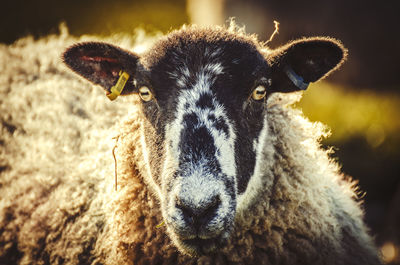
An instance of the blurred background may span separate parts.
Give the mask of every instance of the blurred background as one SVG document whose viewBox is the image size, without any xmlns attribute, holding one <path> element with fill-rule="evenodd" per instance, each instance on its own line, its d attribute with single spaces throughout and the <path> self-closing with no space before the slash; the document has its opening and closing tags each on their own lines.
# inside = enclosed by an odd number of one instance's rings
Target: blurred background
<svg viewBox="0 0 400 265">
<path fill-rule="evenodd" d="M 235 17 L 238 25 L 245 25 L 248 33 L 257 33 L 261 40 L 267 41 L 274 30 L 274 20 L 280 22 L 279 33 L 269 45 L 273 48 L 299 37 L 305 36 L 322 35 L 334 37 L 341 40 L 349 50 L 348 60 L 339 72 L 335 73 L 326 80 L 310 87 L 297 107 L 303 109 L 305 115 L 314 121 L 321 121 L 331 128 L 332 136 L 323 142 L 326 147 L 334 146 L 334 156 L 343 166 L 343 171 L 358 180 L 362 190 L 367 222 L 376 238 L 386 263 L 391 264 L 400 264 L 400 52 L 400 1 L 377 1 L 367 0 L 361 1 L 333 0 L 310 1 L 286 0 L 136 0 L 41 0 L 35 1 L 23 0 L 3 1 L 0 13 L 0 43 L 10 44 L 19 38 L 30 35 L 36 38 L 57 32 L 61 22 L 65 22 L 72 35 L 92 34 L 102 36 L 117 33 L 133 34 L 138 26 L 150 33 L 159 32 L 165 33 L 186 23 L 208 24 L 224 24 L 229 17 Z"/>
</svg>

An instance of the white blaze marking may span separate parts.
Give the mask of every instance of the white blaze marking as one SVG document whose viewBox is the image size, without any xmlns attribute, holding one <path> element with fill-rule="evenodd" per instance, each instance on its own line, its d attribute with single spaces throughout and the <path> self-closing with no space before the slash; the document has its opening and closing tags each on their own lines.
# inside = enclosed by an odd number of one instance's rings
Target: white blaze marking
<svg viewBox="0 0 400 265">
<path fill-rule="evenodd" d="M 176 110 L 176 118 L 171 123 L 166 125 L 165 133 L 166 143 L 166 158 L 163 173 L 163 190 L 165 190 L 167 183 L 171 182 L 172 174 L 166 170 L 178 170 L 179 158 L 181 154 L 179 147 L 181 132 L 185 129 L 184 120 L 184 115 L 194 113 L 197 117 L 200 123 L 196 126 L 205 126 L 208 130 L 213 139 L 216 150 L 215 157 L 219 163 L 221 168 L 221 173 L 225 175 L 228 179 L 233 180 L 236 174 L 235 156 L 234 151 L 235 137 L 235 132 L 233 127 L 226 114 L 224 107 L 216 100 L 211 91 L 210 88 L 217 75 L 223 73 L 223 68 L 221 63 L 206 64 L 200 71 L 195 74 L 197 81 L 193 87 L 181 90 L 178 96 Z M 182 181 L 178 179 L 170 194 L 181 194 L 189 199 L 193 205 L 201 205 L 205 197 L 218 195 L 221 201 L 217 216 L 227 216 L 231 200 L 228 194 L 223 180 L 210 175 L 210 171 L 205 168 L 209 162 L 205 160 L 194 161 L 190 167 L 193 172 L 188 172 L 185 175 L 184 186 L 181 185 Z M 180 220 L 181 216 L 176 212 L 174 201 L 174 196 L 170 196 L 167 211 L 169 215 L 174 217 L 178 225 L 185 225 L 184 220 Z M 211 95 L 213 108 L 201 108 L 196 105 L 202 95 Z M 214 116 L 216 120 L 220 119 L 224 121 L 228 129 L 228 136 L 222 131 L 214 128 L 216 122 L 209 119 L 210 114 Z M 177 81 L 177 85 L 182 87 L 182 83 L 189 77 L 189 70 L 186 68 L 181 68 L 182 73 Z M 219 230 L 223 224 L 222 219 L 217 217 L 208 224 L 213 229 Z M 194 195 L 193 190 L 186 191 L 187 185 L 198 188 Z"/>
<path fill-rule="evenodd" d="M 220 150 L 220 155 L 215 154 L 220 163 L 222 172 L 232 178 L 236 173 L 234 154 L 235 133 L 232 124 L 230 123 L 223 106 L 216 101 L 213 96 L 210 89 L 215 75 L 223 73 L 223 66 L 219 63 L 207 64 L 201 71 L 196 74 L 197 79 L 197 83 L 190 89 L 181 90 L 178 98 L 178 102 L 176 112 L 176 119 L 166 126 L 166 142 L 172 141 L 172 148 L 169 154 L 178 160 L 180 153 L 178 149 L 180 139 L 181 131 L 184 130 L 183 121 L 184 114 L 193 113 L 198 117 L 200 126 L 205 126 L 209 131 L 214 140 L 215 145 L 217 150 Z M 213 127 L 214 122 L 209 120 L 209 115 L 214 115 L 218 119 L 222 119 L 228 127 L 229 137 Z M 213 98 L 213 109 L 202 109 L 196 106 L 196 102 L 200 99 L 201 96 L 208 94 Z M 179 78 L 178 85 L 180 86 L 183 81 Z M 185 72 L 188 68 L 183 68 Z"/>
</svg>

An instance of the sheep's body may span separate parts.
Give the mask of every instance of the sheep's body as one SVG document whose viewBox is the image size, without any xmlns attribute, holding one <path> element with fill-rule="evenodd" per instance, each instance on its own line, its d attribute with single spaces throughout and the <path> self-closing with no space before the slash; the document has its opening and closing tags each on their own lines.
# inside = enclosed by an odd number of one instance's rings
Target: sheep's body
<svg viewBox="0 0 400 265">
<path fill-rule="evenodd" d="M 112 180 L 105 177 L 113 175 L 112 167 L 104 166 L 111 161 L 110 154 L 113 142 L 109 134 L 109 127 L 114 124 L 114 120 L 107 118 L 122 112 L 123 106 L 108 106 L 100 100 L 103 95 L 99 91 L 87 89 L 87 85 L 73 78 L 62 65 L 60 55 L 65 46 L 74 42 L 73 38 L 65 35 L 34 41 L 30 39 L 24 39 L 11 46 L 1 46 L 1 115 L 1 173 L 0 256 L 0 264 L 38 264 L 70 262 L 75 263 L 80 260 L 92 261 L 89 254 L 104 225 L 104 204 L 109 200 L 106 196 L 112 192 Z"/>
<path fill-rule="evenodd" d="M 110 104 L 99 89 L 89 89 L 89 84 L 72 76 L 61 63 L 59 56 L 65 48 L 77 40 L 65 35 L 37 41 L 27 39 L 10 46 L 0 46 L 1 71 L 0 84 L 0 114 L 2 130 L 0 141 L 0 264 L 243 264 L 380 264 L 376 251 L 362 221 L 362 211 L 353 198 L 355 193 L 349 182 L 344 182 L 337 166 L 320 147 L 318 141 L 324 134 L 322 126 L 311 123 L 298 111 L 286 106 L 299 99 L 299 95 L 272 95 L 268 101 L 268 132 L 264 135 L 265 147 L 262 154 L 265 162 L 260 170 L 273 173 L 273 177 L 267 176 L 259 183 L 263 188 L 256 201 L 237 216 L 231 238 L 224 248 L 208 256 L 190 257 L 179 252 L 167 235 L 165 226 L 157 227 L 163 220 L 158 201 L 141 174 L 146 167 L 139 144 L 141 118 L 140 109 L 126 97 L 117 104 Z M 114 164 L 111 152 L 115 142 L 110 129 L 115 123 L 119 136 L 116 152 L 118 164 L 118 191 L 114 192 Z M 127 117 L 121 124 L 116 121 L 123 115 Z"/>
</svg>

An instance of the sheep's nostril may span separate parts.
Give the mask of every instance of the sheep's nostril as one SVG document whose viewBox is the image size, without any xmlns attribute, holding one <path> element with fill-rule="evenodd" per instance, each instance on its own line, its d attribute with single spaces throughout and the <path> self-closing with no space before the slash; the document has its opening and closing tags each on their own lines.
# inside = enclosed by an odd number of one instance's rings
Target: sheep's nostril
<svg viewBox="0 0 400 265">
<path fill-rule="evenodd" d="M 192 225 L 197 228 L 199 228 L 206 225 L 214 218 L 221 203 L 220 197 L 217 195 L 205 201 L 204 200 L 198 205 L 193 205 L 180 198 L 176 198 L 176 207 L 181 210 L 182 214 L 187 225 Z"/>
<path fill-rule="evenodd" d="M 189 225 L 192 225 L 194 221 L 194 217 L 196 214 L 193 208 L 191 207 L 186 203 L 184 203 L 184 201 L 178 198 L 176 198 L 176 208 L 180 209 L 184 218 L 185 222 Z"/>
<path fill-rule="evenodd" d="M 210 221 L 215 215 L 219 207 L 221 202 L 219 196 L 215 196 L 210 200 L 208 204 L 206 204 L 202 211 L 199 212 L 198 217 L 200 219 L 205 221 L 206 222 Z"/>
</svg>

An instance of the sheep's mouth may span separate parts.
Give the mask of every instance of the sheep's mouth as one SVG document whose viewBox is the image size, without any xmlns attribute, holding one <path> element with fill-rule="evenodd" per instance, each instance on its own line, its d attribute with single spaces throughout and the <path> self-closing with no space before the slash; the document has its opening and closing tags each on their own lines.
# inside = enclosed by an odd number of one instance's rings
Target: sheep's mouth
<svg viewBox="0 0 400 265">
<path fill-rule="evenodd" d="M 221 243 L 221 239 L 219 238 L 202 239 L 198 237 L 195 237 L 197 238 L 184 240 L 182 241 L 183 245 L 192 255 L 197 256 L 208 254 L 209 254 L 217 250 L 218 247 Z"/>
</svg>

